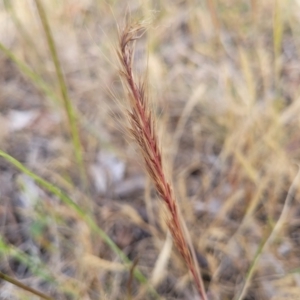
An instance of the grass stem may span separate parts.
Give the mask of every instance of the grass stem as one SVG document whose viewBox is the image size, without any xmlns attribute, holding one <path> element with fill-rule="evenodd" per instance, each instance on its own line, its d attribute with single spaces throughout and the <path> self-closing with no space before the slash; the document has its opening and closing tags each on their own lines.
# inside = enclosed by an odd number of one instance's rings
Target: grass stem
<svg viewBox="0 0 300 300">
<path fill-rule="evenodd" d="M 61 66 L 58 56 L 54 40 L 48 20 L 44 9 L 41 0 L 35 0 L 36 5 L 42 25 L 44 30 L 51 55 L 55 68 L 56 74 L 60 88 L 61 94 L 63 101 L 68 120 L 72 138 L 75 154 L 76 160 L 78 164 L 81 176 L 81 179 L 85 188 L 87 188 L 88 183 L 87 181 L 87 177 L 84 165 L 83 156 L 83 152 L 81 143 L 79 133 L 75 112 L 68 94 L 68 90 L 66 84 Z"/>
</svg>

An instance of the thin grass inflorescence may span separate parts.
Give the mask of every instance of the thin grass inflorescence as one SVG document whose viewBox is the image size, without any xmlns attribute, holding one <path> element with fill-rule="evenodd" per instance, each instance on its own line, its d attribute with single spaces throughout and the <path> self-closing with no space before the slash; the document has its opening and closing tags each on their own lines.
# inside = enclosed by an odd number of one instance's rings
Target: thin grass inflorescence
<svg viewBox="0 0 300 300">
<path fill-rule="evenodd" d="M 141 81 L 137 82 L 135 78 L 132 70 L 134 51 L 134 43 L 144 29 L 140 24 L 127 24 L 119 36 L 119 48 L 117 53 L 121 64 L 121 75 L 124 81 L 128 94 L 130 108 L 127 110 L 130 124 L 130 132 L 135 140 L 138 144 L 142 153 L 147 171 L 152 180 L 159 195 L 165 204 L 167 208 L 169 216 L 167 222 L 168 227 L 172 235 L 176 246 L 192 275 L 198 291 L 202 299 L 207 299 L 202 279 L 199 273 L 197 263 L 194 258 L 192 247 L 188 241 L 180 216 L 179 210 L 171 184 L 166 175 L 163 165 L 162 157 L 159 145 L 158 137 L 156 133 L 154 115 L 150 109 L 147 92 L 147 85 L 145 81 Z"/>
</svg>

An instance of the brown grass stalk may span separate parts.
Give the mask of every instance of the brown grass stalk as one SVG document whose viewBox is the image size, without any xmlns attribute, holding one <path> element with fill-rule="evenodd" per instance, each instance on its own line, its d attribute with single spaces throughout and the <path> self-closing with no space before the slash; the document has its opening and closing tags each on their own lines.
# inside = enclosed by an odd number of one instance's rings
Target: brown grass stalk
<svg viewBox="0 0 300 300">
<path fill-rule="evenodd" d="M 159 145 L 158 137 L 155 130 L 155 119 L 149 105 L 147 91 L 147 85 L 145 81 L 136 81 L 132 70 L 134 50 L 134 43 L 144 29 L 141 25 L 136 24 L 134 25 L 127 25 L 123 31 L 119 33 L 119 44 L 118 55 L 121 65 L 121 74 L 127 90 L 130 105 L 128 111 L 127 109 L 130 125 L 130 132 L 138 144 L 142 153 L 147 171 L 152 180 L 159 195 L 167 207 L 168 215 L 167 224 L 177 248 L 191 273 L 200 296 L 205 300 L 207 299 L 202 279 L 199 273 L 199 268 L 193 254 L 194 252 L 186 234 L 180 217 L 180 213 L 170 181 L 167 179 L 163 164 L 162 157 Z"/>
</svg>

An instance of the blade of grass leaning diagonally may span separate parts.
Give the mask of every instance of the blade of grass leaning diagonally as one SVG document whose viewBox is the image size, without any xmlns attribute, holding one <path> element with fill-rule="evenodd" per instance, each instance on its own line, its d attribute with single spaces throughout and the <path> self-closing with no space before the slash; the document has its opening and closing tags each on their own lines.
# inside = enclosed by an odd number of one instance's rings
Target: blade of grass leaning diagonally
<svg viewBox="0 0 300 300">
<path fill-rule="evenodd" d="M 60 189 L 49 182 L 40 177 L 36 174 L 28 169 L 20 162 L 5 152 L 0 149 L 0 157 L 2 157 L 11 164 L 19 170 L 25 174 L 31 177 L 35 182 L 39 184 L 48 191 L 59 198 L 62 201 L 75 211 L 80 218 L 84 220 L 93 231 L 101 237 L 101 238 L 111 249 L 122 261 L 126 265 L 131 266 L 132 262 L 128 258 L 122 251 L 104 231 L 100 228 L 92 217 L 84 210 L 78 205 L 67 195 Z M 155 290 L 150 286 L 149 286 L 146 278 L 136 267 L 134 270 L 134 276 L 140 283 L 148 285 L 149 291 L 155 296 L 159 299 L 159 296 Z"/>
<path fill-rule="evenodd" d="M 284 224 L 287 220 L 289 212 L 291 208 L 292 201 L 294 197 L 295 192 L 299 184 L 300 180 L 300 167 L 298 172 L 291 185 L 288 192 L 285 202 L 278 220 L 275 225 L 267 235 L 267 236 L 263 238 L 254 256 L 254 258 L 246 274 L 246 277 L 238 294 L 235 300 L 241 300 L 245 297 L 248 287 L 249 289 L 250 284 L 258 263 L 261 256 L 268 246 L 275 238 Z"/>
<path fill-rule="evenodd" d="M 10 17 L 20 35 L 25 42 L 25 44 L 34 55 L 35 56 L 41 61 L 42 61 L 42 59 L 38 51 L 36 51 L 35 43 L 26 29 L 26 26 L 23 25 L 16 11 L 13 1 L 9 0 L 3 0 L 3 4 L 5 9 Z"/>
<path fill-rule="evenodd" d="M 46 83 L 40 75 L 35 72 L 26 64 L 18 58 L 6 47 L 0 42 L 0 50 L 10 59 L 14 62 L 21 72 L 31 80 L 33 84 L 51 100 L 57 105 L 60 106 L 61 104 L 61 100 L 53 90 L 53 88 Z M 80 115 L 80 112 L 76 110 L 76 107 L 73 107 L 74 111 L 73 112 L 75 117 L 86 130 L 92 135 L 100 141 L 103 145 L 107 147 L 112 147 L 107 141 L 105 141 L 98 131 L 93 128 L 89 121 L 85 117 L 84 115 Z"/>
<path fill-rule="evenodd" d="M 81 143 L 79 133 L 75 112 L 68 94 L 68 90 L 66 84 L 61 66 L 53 37 L 49 23 L 47 19 L 46 13 L 40 0 L 35 0 L 36 7 L 44 30 L 46 38 L 50 51 L 51 55 L 55 68 L 56 74 L 60 89 L 65 109 L 68 119 L 70 129 L 75 152 L 76 160 L 79 166 L 81 177 L 82 182 L 84 187 L 87 188 L 88 184 L 87 177 L 84 165 L 83 156 L 83 152 Z"/>
<path fill-rule="evenodd" d="M 25 253 L 16 247 L 9 245 L 3 240 L 0 235 L 0 259 L 4 255 L 12 258 L 26 266 L 30 271 L 33 274 L 37 276 L 46 282 L 53 284 L 61 290 L 61 291 L 69 293 L 73 293 L 73 290 L 68 289 L 64 287 L 64 286 L 60 284 L 58 285 L 57 281 L 53 275 L 47 270 L 47 266 L 40 261 L 38 257 L 33 257 L 26 253 Z M 34 294 L 44 299 L 54 299 L 47 295 L 38 291 L 23 283 L 1 272 L 0 273 L 0 278 Z"/>
<path fill-rule="evenodd" d="M 23 74 L 27 76 L 33 83 L 37 88 L 41 90 L 44 94 L 55 102 L 55 104 L 60 104 L 60 100 L 58 96 L 54 93 L 52 89 L 41 77 L 41 76 L 36 73 L 28 66 L 14 55 L 11 51 L 0 42 L 0 51 L 2 51 L 7 57 L 13 61 Z"/>
<path fill-rule="evenodd" d="M 3 256 L 11 258 L 21 263 L 29 269 L 32 274 L 38 277 L 47 283 L 51 284 L 51 288 L 55 289 L 57 291 L 68 294 L 68 295 L 72 295 L 76 296 L 75 292 L 73 287 L 69 286 L 64 283 L 58 282 L 55 275 L 53 274 L 43 262 L 41 262 L 38 256 L 33 257 L 17 248 L 12 245 L 6 243 L 0 235 L 0 259 L 2 260 Z M 23 286 L 13 282 L 17 280 L 7 275 L 2 273 L 3 274 L 2 279 L 22 288 Z M 24 286 L 28 287 L 24 289 L 30 292 L 34 290 L 39 293 L 38 291 L 26 285 Z M 53 299 L 51 297 L 47 296 L 49 299 Z"/>
<path fill-rule="evenodd" d="M 32 273 L 33 274 L 46 281 L 51 283 L 55 283 L 55 279 L 53 275 L 48 271 L 46 265 L 42 264 L 38 257 L 32 257 L 28 254 L 22 251 L 16 247 L 12 245 L 7 244 L 3 239 L 1 235 L 0 237 L 0 255 L 7 255 L 11 257 L 25 265 Z"/>
<path fill-rule="evenodd" d="M 51 284 L 51 288 L 56 290 L 57 292 L 61 292 L 69 295 L 75 297 L 79 294 L 74 288 L 73 285 L 68 284 L 68 281 L 60 282 L 57 278 L 56 274 L 52 274 L 52 271 L 47 268 L 49 267 L 41 261 L 38 256 L 31 256 L 18 248 L 12 245 L 7 244 L 0 236 L 0 259 L 2 259 L 2 256 L 12 258 L 28 268 L 32 274 L 46 282 Z"/>
<path fill-rule="evenodd" d="M 155 126 L 155 118 L 149 104 L 147 92 L 147 82 L 137 82 L 133 70 L 134 43 L 145 29 L 142 25 L 128 23 L 125 27 L 119 34 L 119 46 L 117 53 L 120 64 L 120 72 L 128 97 L 129 102 L 127 112 L 128 119 L 130 124 L 130 133 L 138 145 L 144 160 L 144 164 L 147 172 L 152 180 L 158 194 L 167 208 L 168 214 L 167 224 L 173 238 L 174 242 L 186 265 L 191 274 L 198 292 L 201 299 L 206 300 L 207 298 L 203 282 L 195 256 L 195 252 L 189 238 L 184 222 L 181 217 L 179 209 L 171 182 L 167 177 L 163 162 L 162 155 Z"/>
<path fill-rule="evenodd" d="M 20 287 L 20 288 L 29 292 L 43 299 L 50 300 L 54 300 L 54 299 L 47 295 L 35 289 L 30 287 L 15 279 L 1 272 L 0 273 L 0 278 L 8 282 L 9 282 L 14 285 Z"/>
</svg>

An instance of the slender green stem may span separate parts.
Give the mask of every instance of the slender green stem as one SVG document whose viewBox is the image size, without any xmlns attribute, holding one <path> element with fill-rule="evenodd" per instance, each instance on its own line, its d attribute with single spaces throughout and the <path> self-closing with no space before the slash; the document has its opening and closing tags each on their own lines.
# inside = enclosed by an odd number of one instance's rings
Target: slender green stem
<svg viewBox="0 0 300 300">
<path fill-rule="evenodd" d="M 47 190 L 56 196 L 74 210 L 80 217 L 80 218 L 84 219 L 93 230 L 98 233 L 101 237 L 111 248 L 125 263 L 130 263 L 130 260 L 126 256 L 117 246 L 105 233 L 102 229 L 100 229 L 94 220 L 78 205 L 67 195 L 61 190 L 49 182 L 40 177 L 28 169 L 20 162 L 8 154 L 0 150 L 0 156 L 2 157 L 13 165 L 18 169 L 29 176 L 39 184 Z"/>
<path fill-rule="evenodd" d="M 62 283 L 58 281 L 54 274 L 52 274 L 52 271 L 48 269 L 48 266 L 43 263 L 38 256 L 32 256 L 29 254 L 25 253 L 18 248 L 12 245 L 8 245 L 0 235 L 0 260 L 5 255 L 6 257 L 10 257 L 19 262 L 28 268 L 32 274 L 46 282 L 51 284 L 51 288 L 63 293 L 63 294 L 67 294 L 72 297 L 76 297 L 77 293 L 76 289 L 72 288 L 67 284 Z"/>
<path fill-rule="evenodd" d="M 18 58 L 7 48 L 0 42 L 0 49 L 7 57 L 13 61 L 23 74 L 29 78 L 35 86 L 45 94 L 50 99 L 57 105 L 61 105 L 61 99 L 57 95 L 57 94 L 53 92 L 52 87 L 44 81 L 42 77 L 34 71 L 26 64 Z M 87 131 L 99 140 L 103 145 L 107 147 L 111 147 L 111 145 L 100 136 L 98 131 L 93 128 L 87 119 L 77 111 L 75 107 L 73 107 L 75 116 L 78 121 Z"/>
<path fill-rule="evenodd" d="M 84 220 L 94 232 L 100 236 L 101 238 L 113 251 L 123 262 L 126 265 L 130 268 L 132 262 L 128 258 L 122 251 L 104 231 L 99 227 L 94 219 L 85 211 L 78 205 L 67 195 L 60 189 L 49 182 L 40 177 L 30 170 L 20 162 L 5 152 L 0 149 L 0 157 L 2 157 L 11 164 L 25 174 L 31 177 L 35 182 L 39 184 L 48 191 L 55 195 L 62 201 L 74 210 L 80 218 Z M 136 268 L 134 270 L 134 276 L 140 283 L 147 284 L 147 280 L 145 276 Z M 149 286 L 149 290 L 154 296 L 159 297 L 157 293 L 153 288 Z"/>
<path fill-rule="evenodd" d="M 83 183 L 85 188 L 87 188 L 87 178 L 83 160 L 83 153 L 77 124 L 76 115 L 70 99 L 68 94 L 68 90 L 66 84 L 61 66 L 55 44 L 54 40 L 45 11 L 42 4 L 40 0 L 35 0 L 36 5 L 39 15 L 45 34 L 55 68 L 56 72 L 57 79 L 59 84 L 62 97 L 66 113 L 67 113 L 68 120 L 75 152 L 76 160 L 79 166 L 81 177 Z"/>
<path fill-rule="evenodd" d="M 245 280 L 240 291 L 237 295 L 236 300 L 242 300 L 244 297 L 249 286 L 251 282 L 251 280 L 256 269 L 257 264 L 260 258 L 266 244 L 269 236 L 266 236 L 261 242 L 256 252 L 249 268 L 246 274 L 245 279 Z"/>
<path fill-rule="evenodd" d="M 0 255 L 4 254 L 14 258 L 15 259 L 27 267 L 31 272 L 31 273 L 48 282 L 52 283 L 56 283 L 55 277 L 48 271 L 46 266 L 42 263 L 38 257 L 33 257 L 23 252 L 18 248 L 11 245 L 9 245 L 5 242 L 1 236 L 0 237 Z"/>
<path fill-rule="evenodd" d="M 279 232 L 282 227 L 287 220 L 289 213 L 296 189 L 298 187 L 300 179 L 300 167 L 297 174 L 297 175 L 294 179 L 289 189 L 285 202 L 278 220 L 275 225 L 266 235 L 262 240 L 257 250 L 249 268 L 246 275 L 245 280 L 240 291 L 235 299 L 237 300 L 241 300 L 243 299 L 250 284 L 255 270 L 261 256 L 271 242 L 275 239 Z"/>
<path fill-rule="evenodd" d="M 0 44 L 0 50 L 17 65 L 20 70 L 43 92 L 57 104 L 59 104 L 61 100 L 57 96 L 42 78 L 36 73 L 32 70 L 24 63 L 20 60 L 7 48 L 1 43 Z"/>
</svg>

